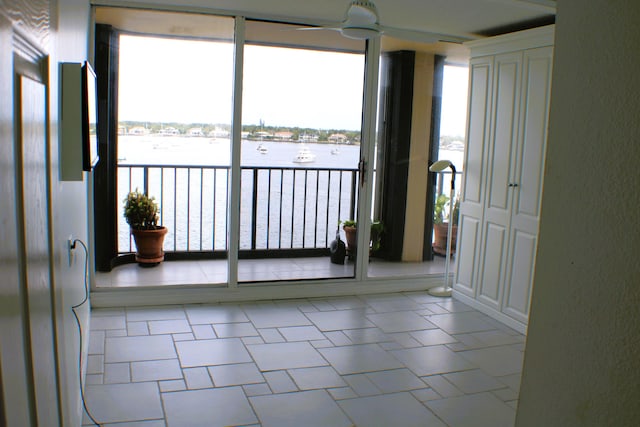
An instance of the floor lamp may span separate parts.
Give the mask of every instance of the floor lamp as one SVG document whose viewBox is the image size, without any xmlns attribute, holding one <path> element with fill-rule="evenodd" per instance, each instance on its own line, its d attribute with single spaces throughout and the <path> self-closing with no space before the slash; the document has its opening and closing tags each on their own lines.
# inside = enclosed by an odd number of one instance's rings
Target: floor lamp
<svg viewBox="0 0 640 427">
<path fill-rule="evenodd" d="M 448 229 L 446 252 L 444 282 L 444 286 L 435 287 L 428 290 L 428 294 L 435 296 L 448 297 L 452 295 L 452 287 L 448 286 L 451 253 L 452 233 L 453 217 L 454 195 L 456 172 L 455 166 L 448 160 L 438 160 L 429 167 L 429 171 L 434 172 L 441 172 L 447 168 L 450 168 L 452 173 L 451 180 Z"/>
</svg>

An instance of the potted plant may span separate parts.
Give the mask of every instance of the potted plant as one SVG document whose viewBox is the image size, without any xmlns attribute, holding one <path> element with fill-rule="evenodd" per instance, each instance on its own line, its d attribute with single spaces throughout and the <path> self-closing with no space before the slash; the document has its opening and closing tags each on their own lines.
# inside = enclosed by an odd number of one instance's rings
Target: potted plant
<svg viewBox="0 0 640 427">
<path fill-rule="evenodd" d="M 342 221 L 343 229 L 345 233 L 345 237 L 347 242 L 347 252 L 351 260 L 356 253 L 357 245 L 356 233 L 357 231 L 357 223 L 353 220 Z M 379 250 L 381 246 L 381 240 L 384 229 L 383 223 L 380 221 L 372 221 L 371 225 L 370 240 L 370 253 Z"/>
<path fill-rule="evenodd" d="M 142 193 L 137 190 L 130 192 L 124 200 L 124 216 L 130 227 L 130 231 L 134 238 L 136 249 L 135 259 L 142 266 L 153 266 L 158 264 L 164 260 L 164 254 L 163 247 L 164 237 L 167 232 L 166 227 L 158 225 L 158 206 L 153 197 L 149 197 L 144 193 Z"/>
<path fill-rule="evenodd" d="M 347 244 L 347 254 L 349 259 L 353 259 L 354 254 L 356 253 L 357 245 L 357 225 L 356 221 L 352 220 L 346 220 L 342 221 L 343 229 L 345 233 L 345 237 Z"/>
<path fill-rule="evenodd" d="M 450 198 L 446 194 L 441 194 L 437 196 L 434 207 L 434 214 L 433 218 L 434 230 L 434 239 L 433 248 L 434 252 L 446 256 L 446 252 L 448 235 L 448 222 L 449 218 L 445 216 L 445 210 Z M 456 197 L 453 209 L 452 216 L 453 217 L 451 247 L 451 253 L 455 253 L 457 236 L 457 226 L 459 214 L 459 198 Z"/>
</svg>

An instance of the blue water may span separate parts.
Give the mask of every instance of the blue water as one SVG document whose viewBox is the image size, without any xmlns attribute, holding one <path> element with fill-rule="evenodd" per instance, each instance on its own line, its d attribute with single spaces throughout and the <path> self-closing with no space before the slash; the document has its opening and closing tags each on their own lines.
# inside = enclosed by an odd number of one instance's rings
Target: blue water
<svg viewBox="0 0 640 427">
<path fill-rule="evenodd" d="M 244 170 L 242 175 L 240 249 L 252 248 L 253 220 L 256 226 L 255 247 L 259 249 L 327 247 L 335 235 L 338 221 L 351 219 L 350 208 L 351 201 L 351 172 L 316 172 L 309 169 L 357 169 L 361 147 L 357 145 L 279 142 L 242 140 L 241 149 L 241 167 L 304 168 L 296 171 L 258 171 L 257 206 L 254 219 L 252 209 L 254 191 L 252 171 Z M 165 250 L 223 250 L 227 248 L 227 213 L 230 155 L 230 140 L 201 137 L 120 136 L 118 150 L 119 164 L 133 165 L 140 164 L 152 165 L 221 166 L 217 169 L 168 169 L 161 175 L 158 168 L 149 173 L 149 193 L 159 201 L 161 210 L 161 223 L 169 228 L 165 241 Z M 118 201 L 122 201 L 131 189 L 143 189 L 142 169 L 132 169 L 131 173 L 118 173 Z M 119 252 L 133 251 L 128 226 L 120 213 L 118 225 Z M 298 164 L 293 161 L 303 145 L 315 155 L 315 162 Z M 461 171 L 463 151 L 441 151 L 440 158 L 450 159 Z M 256 149 L 261 144 L 268 149 L 265 155 Z M 122 212 L 122 203 L 117 210 Z M 338 154 L 331 153 L 337 148 Z"/>
<path fill-rule="evenodd" d="M 242 140 L 241 167 L 272 167 L 305 169 L 296 173 L 292 170 L 267 172 L 258 171 L 255 247 L 260 249 L 275 248 L 301 248 L 326 247 L 334 237 L 338 221 L 350 218 L 349 208 L 351 201 L 351 174 L 326 171 L 318 173 L 309 169 L 355 169 L 359 160 L 359 145 L 346 145 Z M 228 170 L 221 169 L 179 169 L 174 173 L 172 168 L 161 175 L 158 169 L 149 173 L 149 193 L 160 202 L 162 222 L 170 231 L 165 240 L 165 250 L 224 250 L 227 246 L 227 232 Z M 118 149 L 119 164 L 214 166 L 228 167 L 230 163 L 230 144 L 228 139 L 189 137 L 121 136 Z M 244 170 L 242 177 L 240 248 L 248 249 L 252 248 L 253 194 L 253 172 Z M 142 169 L 133 169 L 131 173 L 118 174 L 118 200 L 123 200 L 130 189 L 143 188 Z M 128 225 L 119 217 L 119 251 L 129 251 L 131 247 Z M 294 160 L 303 145 L 316 157 L 313 162 L 297 164 Z M 268 149 L 266 155 L 256 149 L 261 144 Z"/>
<path fill-rule="evenodd" d="M 180 165 L 213 165 L 230 166 L 230 143 L 228 139 L 221 139 L 194 137 L 125 136 L 119 136 L 118 154 L 119 162 L 129 164 Z M 307 167 L 316 168 L 356 168 L 359 160 L 360 146 L 356 145 L 282 142 L 243 140 L 241 147 L 241 166 Z M 302 164 L 292 162 L 299 150 L 303 146 L 308 148 L 316 156 L 314 162 Z M 265 154 L 261 154 L 256 148 L 261 144 L 269 151 Z M 339 151 L 338 155 L 331 153 L 336 147 Z"/>
</svg>

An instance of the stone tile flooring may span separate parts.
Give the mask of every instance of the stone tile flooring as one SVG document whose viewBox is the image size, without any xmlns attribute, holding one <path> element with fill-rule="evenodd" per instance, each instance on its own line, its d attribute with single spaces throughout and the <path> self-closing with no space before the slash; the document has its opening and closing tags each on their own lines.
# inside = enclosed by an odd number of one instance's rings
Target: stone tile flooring
<svg viewBox="0 0 640 427">
<path fill-rule="evenodd" d="M 182 426 L 320 427 L 417 426 L 492 427 L 513 426 L 519 387 L 525 336 L 451 298 L 431 297 L 425 291 L 389 294 L 225 304 L 169 306 L 162 307 L 97 309 L 92 310 L 85 396 L 92 417 L 103 426 L 173 427 Z M 82 425 L 95 425 L 85 413 Z"/>
</svg>

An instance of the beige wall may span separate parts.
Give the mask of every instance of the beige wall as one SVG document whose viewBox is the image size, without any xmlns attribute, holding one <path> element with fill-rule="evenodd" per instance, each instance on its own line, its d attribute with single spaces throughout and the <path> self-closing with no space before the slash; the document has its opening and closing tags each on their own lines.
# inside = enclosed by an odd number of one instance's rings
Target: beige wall
<svg viewBox="0 0 640 427">
<path fill-rule="evenodd" d="M 540 234 L 531 311 L 517 419 L 517 426 L 640 426 L 640 249 L 640 167 L 640 79 L 637 72 L 640 67 L 640 3 L 635 0 L 604 1 L 560 0 L 558 6 L 551 112 Z"/>
<path fill-rule="evenodd" d="M 59 180 L 58 161 L 58 110 L 60 94 L 58 66 L 58 62 L 81 62 L 88 59 L 92 60 L 89 50 L 90 7 L 88 0 L 59 0 L 55 3 L 58 9 L 52 12 L 52 20 L 54 51 L 51 79 L 52 83 L 52 103 L 51 107 L 52 135 L 52 183 L 55 277 L 57 290 L 56 294 L 58 329 L 58 347 L 61 374 L 60 379 L 63 417 L 70 426 L 81 420 L 82 408 L 78 383 L 78 361 L 79 335 L 71 307 L 81 302 L 84 296 L 84 251 L 80 244 L 74 252 L 74 262 L 69 267 L 67 251 L 67 241 L 70 235 L 90 245 L 90 238 L 88 228 L 89 209 L 87 194 L 89 175 L 84 173 L 84 181 L 76 182 L 63 182 Z M 78 312 L 83 326 L 84 362 L 86 367 L 86 354 L 88 342 L 89 318 L 89 304 L 85 304 Z"/>
<path fill-rule="evenodd" d="M 434 55 L 416 51 L 414 71 L 414 83 L 410 155 L 408 176 L 406 210 L 402 261 L 422 261 L 424 238 L 425 212 L 429 151 L 434 68 Z"/>
<path fill-rule="evenodd" d="M 58 165 L 58 126 L 59 120 L 58 103 L 60 95 L 58 65 L 60 61 L 80 62 L 87 59 L 89 19 L 89 2 L 85 0 L 25 1 L 0 2 L 0 55 L 1 59 L 0 88 L 3 101 L 0 107 L 0 132 L 2 139 L 0 146 L 0 250 L 0 355 L 2 398 L 8 425 L 29 425 L 34 418 L 29 403 L 27 350 L 21 352 L 23 337 L 27 331 L 25 319 L 29 315 L 21 303 L 24 297 L 24 277 L 19 272 L 19 237 L 16 233 L 15 184 L 13 145 L 13 105 L 11 101 L 12 73 L 12 41 L 14 28 L 18 26 L 49 59 L 49 144 L 48 149 L 51 215 L 48 219 L 51 241 L 52 258 L 49 266 L 53 274 L 49 284 L 53 292 L 53 318 L 48 317 L 42 321 L 55 328 L 58 372 L 38 372 L 44 377 L 50 377 L 59 382 L 58 389 L 64 426 L 75 426 L 81 424 L 81 404 L 78 383 L 78 356 L 79 340 L 78 329 L 70 307 L 84 299 L 84 253 L 80 247 L 76 250 L 75 261 L 69 265 L 67 251 L 69 235 L 88 243 L 87 175 L 84 182 L 63 182 L 59 180 Z M 88 331 L 88 306 L 80 312 L 84 330 Z M 49 341 L 39 336 L 34 338 L 40 347 L 51 345 Z M 59 408 L 54 395 L 45 404 L 49 408 Z M 30 306 L 31 316 L 44 312 L 44 308 Z M 48 419 L 50 425 L 56 424 L 56 419 Z M 48 300 L 49 294 L 42 296 Z"/>
</svg>

